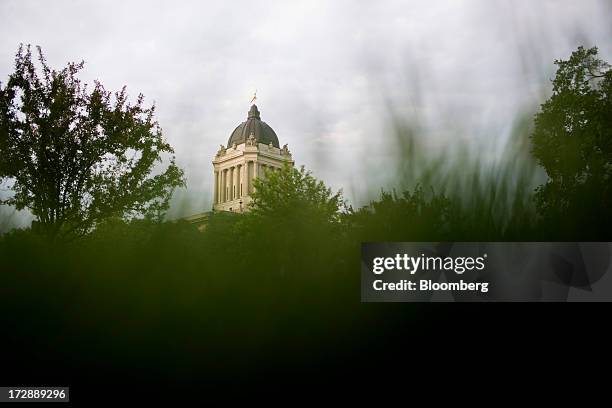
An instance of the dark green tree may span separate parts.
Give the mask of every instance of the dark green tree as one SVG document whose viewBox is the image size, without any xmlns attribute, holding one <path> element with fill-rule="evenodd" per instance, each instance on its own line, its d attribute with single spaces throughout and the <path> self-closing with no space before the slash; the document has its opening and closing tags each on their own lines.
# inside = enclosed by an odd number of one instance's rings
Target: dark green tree
<svg viewBox="0 0 612 408">
<path fill-rule="evenodd" d="M 553 84 L 553 94 L 542 106 L 535 119 L 535 128 L 532 136 L 534 156 L 545 169 L 549 178 L 546 184 L 539 187 L 536 192 L 536 204 L 539 212 L 550 227 L 560 231 L 561 235 L 597 239 L 609 234 L 612 218 L 612 73 L 609 64 L 597 58 L 598 52 L 597 48 L 586 49 L 580 46 L 567 61 L 555 61 L 558 68 Z"/>
<path fill-rule="evenodd" d="M 263 177 L 254 181 L 253 201 L 249 205 L 249 211 L 238 224 L 237 232 L 241 245 L 241 252 L 248 251 L 251 255 L 245 258 L 253 265 L 253 260 L 259 260 L 258 269 L 283 273 L 290 270 L 293 277 L 306 276 L 312 277 L 318 272 L 330 269 L 329 265 L 337 261 L 337 250 L 341 243 L 342 226 L 341 215 L 345 204 L 341 192 L 334 192 L 303 167 L 299 168 L 287 165 L 278 170 L 265 172 Z"/>
<path fill-rule="evenodd" d="M 380 200 L 371 202 L 369 206 L 365 206 L 354 212 L 349 217 L 362 241 L 435 241 L 449 239 L 449 233 L 453 216 L 453 207 L 451 201 L 444 195 L 425 190 L 419 185 L 412 192 L 404 191 L 400 196 L 395 192 L 381 192 Z"/>
<path fill-rule="evenodd" d="M 70 63 L 59 71 L 50 69 L 39 46 L 38 51 L 40 73 L 32 59 L 31 47 L 20 46 L 15 58 L 15 71 L 9 77 L 5 87 L 0 82 L 0 180 L 15 193 L 0 203 L 14 206 L 18 209 L 28 208 L 36 217 L 41 230 L 54 239 L 72 239 L 88 233 L 101 221 L 110 217 L 131 218 L 137 217 L 160 218 L 168 207 L 168 202 L 174 189 L 184 185 L 183 171 L 175 165 L 172 147 L 164 140 L 161 129 L 154 117 L 154 106 L 145 108 L 143 94 L 139 95 L 135 103 L 130 103 L 125 88 L 113 94 L 96 81 L 91 90 L 76 77 L 85 63 Z M 169 164 L 162 169 L 162 161 L 169 158 Z"/>
<path fill-rule="evenodd" d="M 340 218 L 340 210 L 345 206 L 341 191 L 335 193 L 322 182 L 313 177 L 303 166 L 299 169 L 286 165 L 278 171 L 266 171 L 264 178 L 255 180 L 250 209 L 252 214 L 265 217 L 272 216 L 277 218 L 298 217 L 305 217 L 310 220 L 319 220 L 329 222 L 337 222 Z"/>
</svg>

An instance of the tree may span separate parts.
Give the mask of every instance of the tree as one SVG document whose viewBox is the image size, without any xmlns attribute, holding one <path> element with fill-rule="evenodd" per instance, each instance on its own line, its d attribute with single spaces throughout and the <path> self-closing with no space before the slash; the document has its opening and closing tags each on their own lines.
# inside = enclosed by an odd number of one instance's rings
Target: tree
<svg viewBox="0 0 612 408">
<path fill-rule="evenodd" d="M 277 218 L 298 217 L 311 220 L 319 220 L 327 222 L 337 222 L 340 218 L 340 210 L 344 203 L 341 190 L 335 193 L 322 182 L 313 177 L 303 166 L 299 170 L 290 165 L 286 165 L 278 171 L 266 171 L 264 179 L 254 179 L 254 190 L 250 207 L 251 213 L 258 216 L 271 216 Z"/>
<path fill-rule="evenodd" d="M 566 233 L 571 234 L 588 230 L 594 233 L 588 239 L 600 237 L 611 227 L 612 189 L 612 72 L 609 64 L 597 58 L 598 52 L 597 48 L 586 49 L 580 46 L 567 61 L 555 61 L 558 68 L 553 84 L 553 94 L 541 107 L 541 111 L 536 115 L 534 132 L 532 136 L 534 156 L 545 169 L 549 178 L 546 184 L 539 187 L 536 192 L 536 203 L 538 210 L 551 225 L 566 226 Z"/>
<path fill-rule="evenodd" d="M 350 218 L 360 235 L 360 241 L 436 241 L 449 239 L 449 232 L 452 221 L 453 206 L 451 200 L 442 194 L 435 193 L 432 188 L 429 192 L 418 184 L 413 191 L 404 191 L 400 196 L 395 192 L 381 192 L 380 200 L 375 201 L 351 214 Z"/>
<path fill-rule="evenodd" d="M 298 276 L 312 278 L 320 271 L 325 271 L 338 260 L 337 252 L 341 244 L 342 225 L 341 215 L 344 205 L 341 191 L 334 193 L 302 166 L 298 169 L 288 165 L 276 171 L 266 171 L 262 178 L 255 179 L 252 201 L 249 205 L 249 212 L 238 222 L 235 230 L 239 253 L 252 269 L 283 274 L 289 270 L 293 278 L 298 279 Z"/>
<path fill-rule="evenodd" d="M 4 88 L 0 82 L 0 182 L 8 184 L 15 195 L 0 202 L 21 209 L 27 208 L 36 216 L 41 229 L 52 238 L 71 239 L 87 234 L 101 221 L 110 217 L 132 218 L 137 217 L 160 218 L 168 207 L 168 202 L 174 189 L 184 185 L 183 171 L 176 166 L 172 147 L 164 140 L 160 126 L 154 118 L 154 106 L 145 107 L 143 94 L 139 95 L 135 103 L 130 103 L 125 88 L 113 94 L 97 81 L 90 91 L 76 76 L 85 63 L 70 63 L 59 71 L 50 69 L 39 46 L 38 58 L 42 71 L 40 76 L 32 59 L 31 48 L 21 45 L 16 55 L 14 73 L 10 75 Z M 165 156 L 169 156 L 169 163 L 165 169 L 160 166 Z"/>
</svg>

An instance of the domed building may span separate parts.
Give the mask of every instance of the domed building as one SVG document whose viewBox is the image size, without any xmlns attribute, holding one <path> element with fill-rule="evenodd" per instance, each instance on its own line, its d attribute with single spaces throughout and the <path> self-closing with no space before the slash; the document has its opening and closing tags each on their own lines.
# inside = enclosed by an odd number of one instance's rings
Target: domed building
<svg viewBox="0 0 612 408">
<path fill-rule="evenodd" d="M 257 106 L 253 104 L 247 115 L 247 120 L 238 125 L 231 134 L 226 146 L 222 144 L 213 161 L 214 173 L 214 186 L 213 211 L 244 212 L 251 199 L 250 195 L 253 191 L 253 180 L 259 177 L 264 177 L 266 171 L 277 171 L 287 163 L 294 165 L 292 157 L 286 144 L 281 148 L 276 134 L 270 126 L 261 120 L 261 116 Z"/>
</svg>

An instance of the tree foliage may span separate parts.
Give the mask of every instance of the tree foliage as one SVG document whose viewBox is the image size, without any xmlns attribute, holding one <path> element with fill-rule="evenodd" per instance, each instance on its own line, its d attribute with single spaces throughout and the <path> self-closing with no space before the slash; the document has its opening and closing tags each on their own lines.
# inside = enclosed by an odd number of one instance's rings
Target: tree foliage
<svg viewBox="0 0 612 408">
<path fill-rule="evenodd" d="M 248 250 L 239 245 L 241 253 L 249 252 L 248 262 L 263 255 L 262 262 L 271 273 L 304 272 L 304 276 L 312 277 L 318 272 L 326 270 L 323 265 L 336 264 L 338 247 L 322 244 L 326 242 L 334 242 L 340 246 L 342 233 L 341 214 L 345 206 L 341 191 L 335 193 L 303 167 L 298 169 L 286 164 L 281 170 L 264 172 L 264 176 L 255 180 L 249 211 L 238 225 L 237 229 L 241 244 L 248 243 Z"/>
<path fill-rule="evenodd" d="M 20 46 L 15 59 L 15 71 L 9 77 L 5 87 L 0 82 L 0 181 L 5 182 L 15 194 L 0 203 L 14 206 L 18 209 L 28 208 L 36 217 L 43 230 L 52 237 L 71 238 L 86 234 L 100 221 L 110 217 L 160 217 L 166 209 L 174 188 L 184 185 L 183 172 L 175 164 L 172 147 L 164 140 L 161 129 L 154 117 L 154 107 L 145 107 L 143 94 L 139 95 L 135 103 L 129 103 L 125 87 L 116 94 L 106 90 L 97 80 L 91 90 L 76 77 L 85 63 L 70 63 L 58 72 L 49 67 L 40 48 L 38 54 L 40 73 L 32 59 L 31 47 Z M 159 169 L 165 156 L 169 156 L 169 163 L 165 169 Z"/>
<path fill-rule="evenodd" d="M 313 177 L 303 166 L 298 169 L 290 165 L 286 165 L 278 171 L 266 171 L 264 178 L 254 180 L 254 190 L 250 209 L 253 214 L 259 216 L 273 216 L 279 218 L 285 218 L 289 216 L 296 216 L 305 220 L 317 220 L 334 222 L 339 221 L 340 211 L 344 204 L 341 190 L 335 193 L 322 182 Z"/>
<path fill-rule="evenodd" d="M 361 239 L 365 241 L 412 241 L 441 240 L 448 239 L 453 221 L 453 208 L 451 200 L 442 194 L 437 194 L 432 190 L 428 193 L 419 184 L 413 191 L 405 191 L 400 195 L 395 192 L 381 192 L 380 200 L 371 202 L 369 206 L 362 207 L 351 215 L 350 221 L 361 235 Z"/>
<path fill-rule="evenodd" d="M 536 203 L 539 211 L 546 219 L 558 224 L 560 217 L 565 218 L 563 224 L 573 231 L 579 230 L 585 226 L 594 227 L 599 224 L 604 230 L 610 226 L 612 202 L 612 72 L 609 64 L 597 58 L 598 52 L 597 48 L 586 49 L 580 46 L 567 61 L 555 61 L 558 68 L 553 84 L 553 94 L 542 106 L 535 119 L 535 129 L 532 136 L 534 156 L 545 169 L 550 179 L 536 191 Z"/>
</svg>

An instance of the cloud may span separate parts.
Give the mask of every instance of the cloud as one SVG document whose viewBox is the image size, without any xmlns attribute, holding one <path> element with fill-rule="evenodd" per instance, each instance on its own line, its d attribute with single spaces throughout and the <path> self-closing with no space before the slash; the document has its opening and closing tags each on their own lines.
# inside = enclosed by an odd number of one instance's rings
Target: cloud
<svg viewBox="0 0 612 408">
<path fill-rule="evenodd" d="M 538 2 L 469 0 L 461 1 L 302 1 L 162 2 L 142 1 L 25 1 L 0 3 L 3 22 L 0 39 L 0 78 L 4 81 L 12 69 L 13 57 L 19 42 L 42 45 L 51 65 L 59 68 L 68 61 L 84 59 L 87 64 L 83 76 L 88 83 L 98 78 L 108 89 L 118 89 L 125 84 L 133 98 L 141 91 L 158 109 L 158 117 L 167 138 L 175 148 L 179 164 L 186 169 L 189 189 L 176 197 L 174 213 L 203 211 L 211 207 L 212 156 L 239 122 L 244 121 L 252 92 L 257 89 L 262 118 L 275 129 L 282 144 L 288 143 L 298 164 L 304 164 L 335 188 L 343 187 L 355 204 L 367 199 L 369 190 L 361 185 L 370 180 L 392 186 L 394 169 L 387 124 L 389 106 L 418 120 L 424 136 L 435 147 L 458 141 L 479 146 L 483 139 L 503 138 L 508 124 L 522 110 L 535 108 L 546 96 L 554 70 L 553 59 L 567 57 L 577 45 L 600 45 L 603 58 L 611 60 L 612 11 L 606 1 L 543 0 Z"/>
</svg>

